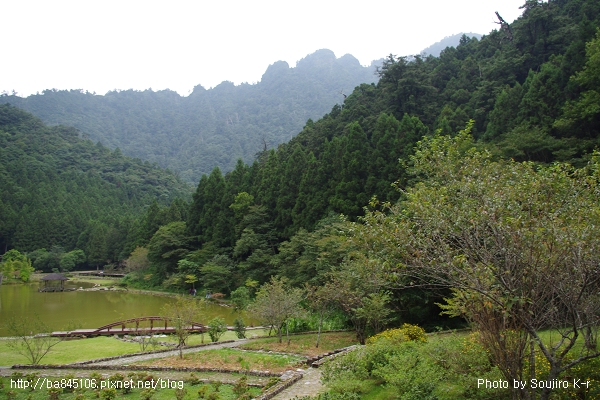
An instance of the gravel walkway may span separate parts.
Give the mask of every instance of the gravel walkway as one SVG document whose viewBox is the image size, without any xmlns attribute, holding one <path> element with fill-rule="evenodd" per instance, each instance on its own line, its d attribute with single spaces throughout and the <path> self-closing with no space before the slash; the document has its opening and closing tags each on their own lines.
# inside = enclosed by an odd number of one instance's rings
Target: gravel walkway
<svg viewBox="0 0 600 400">
<path fill-rule="evenodd" d="M 304 377 L 299 381 L 274 397 L 273 400 L 290 400 L 296 397 L 311 396 L 316 396 L 325 390 L 325 389 L 321 382 L 321 371 L 317 368 L 308 368 L 302 372 Z"/>
<path fill-rule="evenodd" d="M 143 361 L 174 356 L 179 356 L 179 350 L 172 350 L 172 351 L 150 354 L 138 355 L 111 360 L 86 364 L 92 367 L 95 366 L 110 366 L 127 365 Z M 227 343 L 217 343 L 204 346 L 201 347 L 189 348 L 183 350 L 183 354 L 195 353 L 202 351 L 236 347 L 248 340 L 246 338 Z"/>
</svg>

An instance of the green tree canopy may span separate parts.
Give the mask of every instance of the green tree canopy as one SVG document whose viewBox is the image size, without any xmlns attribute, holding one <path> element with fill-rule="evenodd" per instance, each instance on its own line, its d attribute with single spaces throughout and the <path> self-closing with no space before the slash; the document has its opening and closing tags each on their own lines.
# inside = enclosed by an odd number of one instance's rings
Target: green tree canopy
<svg viewBox="0 0 600 400">
<path fill-rule="evenodd" d="M 466 316 L 481 331 L 493 359 L 508 379 L 534 378 L 522 368 L 528 342 L 535 344 L 550 366 L 546 379 L 556 379 L 560 373 L 589 358 L 600 356 L 596 339 L 598 325 L 600 274 L 597 267 L 600 262 L 600 208 L 597 201 L 600 188 L 600 154 L 596 154 L 587 168 L 579 169 L 560 164 L 544 167 L 510 161 L 494 161 L 490 153 L 476 150 L 468 133 L 464 131 L 454 138 L 437 136 L 420 142 L 413 160 L 413 172 L 424 178 L 422 182 L 405 191 L 406 200 L 388 208 L 387 212 L 373 211 L 366 216 L 362 239 L 370 259 L 379 259 L 387 278 L 398 286 L 433 285 L 451 288 L 454 294 L 445 309 L 452 314 Z M 548 341 L 540 336 L 540 330 L 550 327 L 557 331 L 559 336 Z M 586 345 L 575 353 L 573 346 L 581 338 Z M 551 389 L 542 390 L 542 397 L 547 399 Z"/>
</svg>

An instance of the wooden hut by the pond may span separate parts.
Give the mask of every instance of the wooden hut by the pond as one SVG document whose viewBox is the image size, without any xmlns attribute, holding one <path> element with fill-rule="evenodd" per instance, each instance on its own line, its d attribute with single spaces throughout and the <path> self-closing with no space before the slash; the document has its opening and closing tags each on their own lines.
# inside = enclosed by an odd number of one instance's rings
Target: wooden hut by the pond
<svg viewBox="0 0 600 400">
<path fill-rule="evenodd" d="M 58 273 L 52 273 L 40 278 L 44 283 L 43 287 L 38 290 L 41 292 L 61 292 L 66 290 L 63 283 L 69 279 L 65 275 Z"/>
</svg>

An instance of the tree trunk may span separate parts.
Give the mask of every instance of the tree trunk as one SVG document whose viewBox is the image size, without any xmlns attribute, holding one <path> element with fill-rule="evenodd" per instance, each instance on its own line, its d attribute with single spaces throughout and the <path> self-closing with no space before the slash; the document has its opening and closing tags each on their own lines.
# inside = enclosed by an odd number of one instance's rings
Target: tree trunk
<svg viewBox="0 0 600 400">
<path fill-rule="evenodd" d="M 277 331 L 278 339 L 278 343 L 282 344 L 283 323 L 282 325 L 278 327 Z"/>
<path fill-rule="evenodd" d="M 323 312 L 321 312 L 320 315 L 319 325 L 317 339 L 316 344 L 316 348 L 318 348 L 319 347 L 321 331 L 322 330 L 323 316 Z"/>
<path fill-rule="evenodd" d="M 530 335 L 530 368 L 529 377 L 530 381 L 535 378 L 535 343 L 534 339 Z M 529 398 L 531 400 L 535 400 L 536 396 L 535 391 L 534 389 L 530 387 L 530 391 Z"/>
<path fill-rule="evenodd" d="M 546 380 L 550 382 L 558 378 L 560 371 L 560 369 L 557 364 L 551 363 L 550 370 L 546 379 Z M 550 397 L 552 390 L 553 389 L 545 387 L 542 391 L 540 396 L 540 400 L 548 400 Z"/>
</svg>

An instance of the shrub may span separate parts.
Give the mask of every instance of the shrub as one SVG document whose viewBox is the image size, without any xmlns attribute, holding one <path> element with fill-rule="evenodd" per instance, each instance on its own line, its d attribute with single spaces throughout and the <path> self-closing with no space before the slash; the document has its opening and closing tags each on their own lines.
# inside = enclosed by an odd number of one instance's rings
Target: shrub
<svg viewBox="0 0 600 400">
<path fill-rule="evenodd" d="M 234 330 L 238 339 L 242 339 L 246 338 L 246 327 L 242 318 L 236 318 L 234 321 Z"/>
<path fill-rule="evenodd" d="M 368 392 L 374 383 L 378 386 L 382 384 L 393 387 L 401 400 L 445 398 L 450 399 L 456 398 L 483 399 L 490 393 L 477 389 L 477 378 L 483 378 L 492 381 L 502 379 L 502 375 L 497 367 L 493 366 L 486 351 L 479 341 L 476 333 L 463 338 L 455 335 L 435 336 L 430 341 L 424 342 L 421 328 L 411 326 L 386 331 L 370 339 L 367 345 L 323 364 L 322 380 L 331 390 L 331 394 L 356 395 Z M 494 392 L 497 399 L 510 398 L 510 392 L 499 390 Z"/>
<path fill-rule="evenodd" d="M 222 335 L 227 331 L 227 326 L 225 321 L 222 317 L 217 317 L 209 322 L 209 327 L 208 332 L 210 337 L 213 342 L 217 342 Z"/>
<path fill-rule="evenodd" d="M 176 388 L 175 391 L 175 396 L 177 400 L 183 400 L 187 394 L 187 390 L 185 389 Z"/>
<path fill-rule="evenodd" d="M 208 385 L 202 385 L 198 390 L 198 398 L 201 399 L 205 399 L 208 391 L 209 387 Z"/>
<path fill-rule="evenodd" d="M 249 389 L 248 384 L 248 379 L 246 375 L 244 375 L 237 381 L 233 388 L 233 393 L 239 398 L 243 396 L 247 393 Z"/>
<path fill-rule="evenodd" d="M 63 392 L 62 388 L 53 387 L 49 389 L 48 390 L 48 399 L 51 400 L 58 400 Z"/>
<path fill-rule="evenodd" d="M 270 377 L 268 381 L 263 388 L 263 391 L 265 391 L 272 387 L 280 382 L 280 378 L 278 377 Z"/>
<path fill-rule="evenodd" d="M 117 396 L 117 390 L 114 388 L 103 388 L 100 392 L 100 398 L 107 400 L 112 400 L 116 398 Z"/>
<path fill-rule="evenodd" d="M 396 387 L 402 399 L 428 399 L 433 398 L 433 392 L 443 372 L 432 360 L 424 355 L 422 343 L 411 341 L 400 344 L 401 351 L 397 352 L 387 359 L 387 362 L 378 366 L 373 370 L 372 375 L 376 378 Z"/>
<path fill-rule="evenodd" d="M 391 344 L 398 344 L 405 341 L 426 342 L 427 340 L 425 330 L 418 326 L 405 323 L 401 328 L 391 329 L 382 332 L 367 339 L 367 344 L 373 344 L 381 340 L 387 341 Z"/>
<path fill-rule="evenodd" d="M 32 391 L 34 390 L 34 381 L 35 381 L 39 378 L 39 374 L 35 372 L 31 372 L 33 373 L 26 374 L 25 377 L 25 378 L 29 384 L 29 388 L 31 392 Z"/>
<path fill-rule="evenodd" d="M 192 372 L 190 375 L 189 382 L 190 385 L 197 385 L 201 383 L 200 379 Z"/>
<path fill-rule="evenodd" d="M 156 390 L 148 388 L 147 389 L 143 389 L 140 393 L 140 399 L 145 400 L 150 400 L 154 395 Z"/>
</svg>

